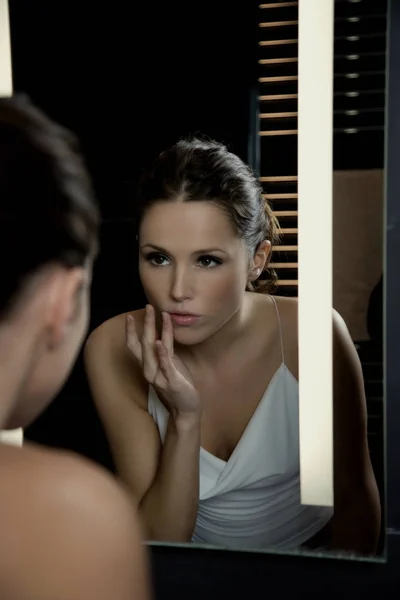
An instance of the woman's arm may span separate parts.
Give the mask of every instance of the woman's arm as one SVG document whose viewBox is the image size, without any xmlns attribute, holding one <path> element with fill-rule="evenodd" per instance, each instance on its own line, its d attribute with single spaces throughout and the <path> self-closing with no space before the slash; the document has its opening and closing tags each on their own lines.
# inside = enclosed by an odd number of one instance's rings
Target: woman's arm
<svg viewBox="0 0 400 600">
<path fill-rule="evenodd" d="M 199 419 L 182 419 L 170 417 L 166 435 L 157 471 L 150 487 L 143 497 L 139 505 L 139 512 L 146 526 L 147 539 L 157 541 L 182 542 L 190 542 L 196 522 L 199 496 L 199 462 L 200 440 L 200 424 Z"/>
<path fill-rule="evenodd" d="M 183 417 L 178 414 L 170 415 L 166 437 L 162 446 L 157 428 L 152 418 L 144 408 L 147 404 L 148 386 L 144 380 L 140 369 L 124 345 L 124 321 L 120 323 L 120 332 L 116 334 L 116 321 L 114 319 L 105 323 L 91 334 L 85 348 L 84 357 L 87 374 L 93 398 L 108 439 L 119 476 L 129 490 L 133 503 L 139 510 L 146 540 L 178 542 L 190 542 L 196 522 L 199 492 L 200 415 L 192 415 Z"/>
<path fill-rule="evenodd" d="M 375 554 L 381 525 L 381 510 L 378 490 L 370 460 L 367 436 L 367 414 L 363 375 L 358 355 L 344 320 L 334 310 L 333 321 L 333 370 L 334 392 L 334 515 L 331 522 L 332 539 L 329 548 L 365 554 Z"/>
</svg>

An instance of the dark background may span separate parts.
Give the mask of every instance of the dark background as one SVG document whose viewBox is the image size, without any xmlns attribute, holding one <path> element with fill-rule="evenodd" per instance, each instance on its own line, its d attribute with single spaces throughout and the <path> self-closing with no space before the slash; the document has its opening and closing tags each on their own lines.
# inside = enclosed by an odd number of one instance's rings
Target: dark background
<svg viewBox="0 0 400 600">
<path fill-rule="evenodd" d="M 223 141 L 246 161 L 248 156 L 250 105 L 250 91 L 257 77 L 257 4 L 253 2 L 204 1 L 200 3 L 156 2 L 114 2 L 111 7 L 93 1 L 61 0 L 10 0 L 10 13 L 14 86 L 16 91 L 24 91 L 51 116 L 78 134 L 92 175 L 102 211 L 101 252 L 94 271 L 91 330 L 107 319 L 121 312 L 141 308 L 145 301 L 137 272 L 132 218 L 136 184 L 141 170 L 154 156 L 182 136 L 199 133 Z M 25 432 L 26 439 L 77 451 L 112 469 L 111 455 L 89 394 L 80 356 L 71 378 L 50 408 Z"/>
<path fill-rule="evenodd" d="M 132 217 L 136 182 L 143 167 L 156 154 L 183 135 L 202 133 L 225 142 L 245 160 L 251 160 L 253 118 L 250 111 L 257 79 L 257 3 L 252 0 L 191 3 L 165 2 L 118 2 L 103 7 L 93 0 L 10 0 L 11 31 L 14 85 L 16 91 L 24 91 L 51 116 L 78 134 L 92 175 L 104 218 L 101 235 L 101 254 L 96 264 L 93 284 L 91 330 L 112 315 L 144 306 L 144 298 L 137 274 Z M 254 596 L 260 590 L 312 595 L 366 597 L 389 596 L 389 589 L 396 595 L 395 580 L 400 581 L 394 565 L 394 550 L 400 561 L 399 510 L 400 496 L 397 452 L 389 438 L 389 557 L 389 565 L 281 556 L 155 547 L 153 551 L 157 598 L 203 597 L 206 593 L 221 598 L 247 594 Z M 72 376 L 53 404 L 25 433 L 26 439 L 79 452 L 113 470 L 108 444 L 92 404 L 80 357 Z M 388 305 L 391 300 L 393 323 L 387 349 L 395 350 L 395 333 L 400 334 L 395 307 L 400 301 L 400 291 L 393 287 L 394 264 L 388 267 Z M 388 244 L 399 245 L 395 196 L 397 170 L 393 165 L 389 175 L 392 179 L 392 224 Z M 389 400 L 395 401 L 400 385 L 389 360 L 388 382 Z M 390 131 L 393 156 L 400 147 L 400 130 L 395 128 Z M 393 403 L 390 427 L 400 426 Z M 400 14 L 392 24 L 400 34 Z M 400 78 L 400 65 L 393 59 L 393 66 Z M 392 91 L 400 104 L 400 89 Z"/>
</svg>

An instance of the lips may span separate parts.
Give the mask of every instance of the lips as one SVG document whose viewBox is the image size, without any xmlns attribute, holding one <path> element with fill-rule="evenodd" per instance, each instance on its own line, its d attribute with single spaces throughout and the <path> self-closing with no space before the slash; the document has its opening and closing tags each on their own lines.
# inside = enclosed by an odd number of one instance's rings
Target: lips
<svg viewBox="0 0 400 600">
<path fill-rule="evenodd" d="M 192 314 L 188 313 L 169 313 L 173 324 L 180 326 L 189 326 L 194 324 L 199 318 L 199 316 L 197 315 Z"/>
</svg>

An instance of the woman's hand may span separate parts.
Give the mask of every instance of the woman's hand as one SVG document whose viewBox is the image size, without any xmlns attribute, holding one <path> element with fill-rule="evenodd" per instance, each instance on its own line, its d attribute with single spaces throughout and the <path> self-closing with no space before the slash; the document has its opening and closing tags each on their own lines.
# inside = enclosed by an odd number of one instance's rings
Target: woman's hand
<svg viewBox="0 0 400 600">
<path fill-rule="evenodd" d="M 127 315 L 126 326 L 126 344 L 142 368 L 143 374 L 148 383 L 153 386 L 167 408 L 173 416 L 195 415 L 200 413 L 201 408 L 199 396 L 190 373 L 180 358 L 174 352 L 173 326 L 168 313 L 162 313 L 163 322 L 161 340 L 157 340 L 155 317 L 155 311 L 151 305 L 147 305 L 145 315 L 142 339 L 139 340 L 136 330 L 135 321 L 132 315 Z"/>
</svg>

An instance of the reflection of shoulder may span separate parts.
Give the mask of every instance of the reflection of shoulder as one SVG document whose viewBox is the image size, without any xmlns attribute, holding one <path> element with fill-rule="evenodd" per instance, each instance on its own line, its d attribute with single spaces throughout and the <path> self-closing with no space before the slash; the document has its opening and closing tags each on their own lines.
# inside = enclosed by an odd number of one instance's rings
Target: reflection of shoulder
<svg viewBox="0 0 400 600">
<path fill-rule="evenodd" d="M 100 325 L 90 334 L 89 339 L 95 339 L 96 341 L 101 343 L 106 341 L 106 340 L 113 344 L 125 339 L 125 324 L 127 315 L 130 314 L 135 318 L 135 323 L 139 336 L 141 335 L 145 313 L 144 309 L 139 309 L 139 310 L 122 313 L 107 320 Z"/>
<path fill-rule="evenodd" d="M 265 323 L 273 323 L 277 322 L 277 315 L 276 310 L 278 311 L 280 321 L 284 337 L 293 337 L 297 340 L 298 306 L 298 302 L 297 298 L 278 296 L 275 295 L 269 296 L 258 294 L 253 294 L 253 299 L 257 317 L 257 322 L 263 321 Z M 273 304 L 273 300 L 275 303 L 277 308 Z"/>
<path fill-rule="evenodd" d="M 106 560 L 113 562 L 112 551 L 118 553 L 123 548 L 129 550 L 128 540 L 124 540 L 123 529 L 132 527 L 131 510 L 124 494 L 106 472 L 85 460 L 66 452 L 51 451 L 28 445 L 21 449 L 6 447 L 0 449 L 1 490 L 0 495 L 0 577 L 6 588 L 14 591 L 12 597 L 36 597 L 35 592 L 48 582 L 49 586 L 66 583 L 74 569 L 85 580 L 83 569 L 89 569 L 94 566 L 100 567 Z M 21 596 L 15 593 L 16 588 Z"/>
<path fill-rule="evenodd" d="M 297 297 L 272 296 L 275 300 L 283 328 L 288 329 L 297 328 L 298 318 L 298 301 Z"/>
<path fill-rule="evenodd" d="M 126 316 L 131 313 L 134 317 L 136 330 L 140 340 L 142 334 L 144 318 L 144 310 L 138 310 L 127 313 L 123 313 L 109 319 L 92 331 L 85 344 L 84 356 L 86 365 L 95 364 L 98 371 L 98 365 L 116 368 L 120 376 L 120 371 L 131 371 L 134 366 L 134 362 L 131 354 L 128 350 L 126 344 Z"/>
<path fill-rule="evenodd" d="M 142 337 L 144 310 L 139 310 L 120 314 L 106 321 L 94 330 L 89 336 L 85 344 L 84 353 L 84 362 L 94 402 L 97 407 L 102 412 L 105 408 L 108 416 L 103 418 L 107 421 L 116 418 L 120 421 L 120 414 L 122 406 L 130 410 L 132 398 L 141 407 L 147 407 L 148 384 L 144 378 L 140 366 L 127 346 L 126 339 L 126 316 L 131 313 L 134 317 L 136 329 L 139 339 Z M 109 416 L 112 409 L 113 417 Z M 113 397 L 113 402 L 108 401 Z"/>
<path fill-rule="evenodd" d="M 296 379 L 298 379 L 298 298 L 278 296 L 274 296 L 281 324 L 282 338 L 284 350 L 284 359 L 286 365 Z"/>
</svg>

